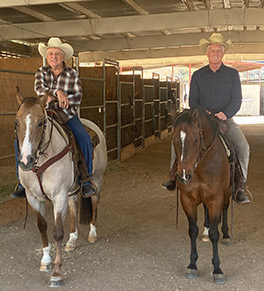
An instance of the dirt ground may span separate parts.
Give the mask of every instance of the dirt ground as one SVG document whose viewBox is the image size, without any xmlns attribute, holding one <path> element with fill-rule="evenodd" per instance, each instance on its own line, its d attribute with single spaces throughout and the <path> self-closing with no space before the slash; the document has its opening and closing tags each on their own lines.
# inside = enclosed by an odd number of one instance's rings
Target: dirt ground
<svg viewBox="0 0 264 291">
<path fill-rule="evenodd" d="M 264 215 L 263 187 L 264 145 L 263 125 L 241 125 L 247 137 L 251 147 L 251 155 L 248 185 L 254 197 L 254 201 L 249 205 L 241 206 L 234 204 L 234 244 L 230 246 L 219 245 L 219 251 L 222 269 L 225 274 L 227 281 L 225 285 L 219 286 L 213 284 L 211 259 L 212 253 L 211 244 L 202 242 L 200 238 L 202 229 L 202 207 L 199 208 L 199 220 L 200 234 L 198 242 L 198 258 L 199 279 L 185 279 L 185 269 L 189 262 L 190 245 L 187 230 L 187 221 L 181 207 L 179 207 L 179 226 L 176 230 L 176 200 L 175 193 L 166 191 L 161 188 L 162 181 L 166 180 L 169 166 L 170 144 L 170 138 L 160 141 L 138 153 L 122 163 L 116 162 L 110 163 L 107 170 L 98 213 L 98 240 L 96 244 L 90 244 L 86 241 L 88 229 L 84 226 L 80 226 L 79 231 L 78 248 L 72 253 L 63 253 L 63 272 L 64 282 L 61 290 L 151 291 L 166 290 L 184 291 L 213 290 L 258 291 L 263 289 L 263 251 L 264 231 L 263 227 Z M 1 253 L 0 276 L 0 290 L 51 290 L 48 286 L 49 274 L 38 272 L 41 258 L 41 242 L 33 213 L 29 214 L 26 230 L 23 229 L 24 217 L 0 227 L 0 243 Z M 53 244 L 52 231 L 53 224 L 50 206 L 46 212 L 50 220 L 49 229 L 50 239 Z M 64 244 L 68 236 L 69 222 L 67 217 Z"/>
</svg>

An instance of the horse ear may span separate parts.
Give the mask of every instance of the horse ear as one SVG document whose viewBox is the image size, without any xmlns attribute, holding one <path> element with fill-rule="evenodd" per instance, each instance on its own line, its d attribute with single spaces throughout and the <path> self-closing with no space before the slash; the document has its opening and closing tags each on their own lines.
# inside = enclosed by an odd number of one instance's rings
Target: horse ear
<svg viewBox="0 0 264 291">
<path fill-rule="evenodd" d="M 46 94 L 41 97 L 40 98 L 40 103 L 43 108 L 47 107 L 46 106 L 48 95 Z"/>
<path fill-rule="evenodd" d="M 21 94 L 20 90 L 18 86 L 16 86 L 17 93 L 16 94 L 17 101 L 19 105 L 21 104 L 24 98 L 23 97 Z"/>
<path fill-rule="evenodd" d="M 174 110 L 170 110 L 171 120 L 172 118 L 172 124 L 174 124 L 176 120 L 180 114 L 181 113 Z"/>
<path fill-rule="evenodd" d="M 192 121 L 195 122 L 198 120 L 200 113 L 199 115 L 199 111 L 198 108 L 194 108 L 191 115 Z"/>
</svg>

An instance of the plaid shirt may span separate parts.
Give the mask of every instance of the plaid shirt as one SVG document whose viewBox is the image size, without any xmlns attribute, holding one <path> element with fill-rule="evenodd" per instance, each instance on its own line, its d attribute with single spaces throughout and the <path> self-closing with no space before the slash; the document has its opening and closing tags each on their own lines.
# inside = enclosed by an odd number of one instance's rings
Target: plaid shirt
<svg viewBox="0 0 264 291">
<path fill-rule="evenodd" d="M 69 108 L 63 108 L 63 110 L 67 115 L 69 119 L 77 115 L 77 109 L 81 102 L 82 98 L 82 88 L 80 79 L 78 74 L 75 70 L 69 67 L 64 64 L 64 67 L 61 73 L 56 77 L 54 75 L 50 66 L 45 66 L 39 68 L 35 75 L 35 82 L 34 89 L 38 96 L 42 96 L 46 93 L 51 96 L 57 98 L 57 91 L 60 90 L 64 92 L 68 96 L 69 104 Z"/>
</svg>

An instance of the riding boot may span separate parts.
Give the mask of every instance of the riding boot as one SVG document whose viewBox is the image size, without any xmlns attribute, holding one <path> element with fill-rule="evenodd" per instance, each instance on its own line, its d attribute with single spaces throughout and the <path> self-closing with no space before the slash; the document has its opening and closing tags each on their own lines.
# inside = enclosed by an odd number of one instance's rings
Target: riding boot
<svg viewBox="0 0 264 291">
<path fill-rule="evenodd" d="M 249 198 L 245 195 L 244 191 L 245 187 L 245 183 L 242 183 L 241 187 L 238 189 L 235 200 L 238 204 L 246 204 L 251 202 Z"/>
<path fill-rule="evenodd" d="M 90 182 L 88 182 L 84 184 L 82 188 L 82 197 L 87 198 L 88 198 L 96 194 L 96 191 L 93 186 Z"/>
<path fill-rule="evenodd" d="M 162 188 L 166 190 L 173 191 L 176 189 L 176 184 L 175 180 L 170 180 L 162 184 Z"/>
<path fill-rule="evenodd" d="M 96 194 L 96 191 L 92 183 L 84 160 L 83 156 L 81 156 L 81 158 L 78 163 L 78 168 L 79 170 L 81 183 L 83 184 L 81 191 L 82 197 L 87 198 L 88 198 Z"/>
<path fill-rule="evenodd" d="M 236 198 L 236 202 L 239 204 L 246 204 L 251 202 L 249 198 L 244 194 L 244 190 L 239 190 L 237 193 Z"/>
<path fill-rule="evenodd" d="M 10 197 L 13 198 L 26 198 L 25 188 L 20 184 L 16 187 L 16 188 L 14 192 L 10 194 Z"/>
<path fill-rule="evenodd" d="M 246 204 L 251 202 L 249 198 L 245 195 L 244 190 L 245 192 L 245 180 L 243 176 L 241 168 L 239 163 L 237 162 L 235 166 L 235 180 L 236 190 L 236 194 L 234 198 L 235 202 L 236 202 L 239 204 Z"/>
</svg>

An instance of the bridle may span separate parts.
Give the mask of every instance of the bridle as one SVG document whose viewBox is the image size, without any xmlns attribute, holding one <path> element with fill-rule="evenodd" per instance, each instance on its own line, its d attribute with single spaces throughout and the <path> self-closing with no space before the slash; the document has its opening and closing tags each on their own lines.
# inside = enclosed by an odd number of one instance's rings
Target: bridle
<svg viewBox="0 0 264 291">
<path fill-rule="evenodd" d="M 200 142 L 199 153 L 197 157 L 197 160 L 194 166 L 194 170 L 195 169 L 197 168 L 199 164 L 210 150 L 213 146 L 216 140 L 217 134 L 218 134 L 218 130 L 215 131 L 213 139 L 210 145 L 206 148 L 205 144 L 204 143 L 204 138 L 202 129 L 200 125 L 200 121 L 198 119 L 199 136 Z"/>
<path fill-rule="evenodd" d="M 204 139 L 203 131 L 200 122 L 199 118 L 198 120 L 199 139 L 199 150 L 196 161 L 193 166 L 193 167 L 191 171 L 192 173 L 196 171 L 199 165 L 202 161 L 204 158 L 212 148 L 216 141 L 217 136 L 218 134 L 218 130 L 215 130 L 213 139 L 209 146 L 207 147 L 205 146 Z M 184 179 L 176 172 L 176 176 L 178 180 L 182 183 L 186 185 L 190 182 L 191 182 L 191 177 L 188 177 L 188 179 Z M 173 167 L 177 164 L 177 160 L 176 160 Z"/>
<path fill-rule="evenodd" d="M 45 117 L 43 123 L 44 123 L 43 128 L 43 130 L 41 138 L 36 152 L 40 153 L 39 154 L 38 156 L 36 155 L 35 163 L 36 165 L 39 159 L 39 155 L 46 155 L 45 152 L 48 147 L 50 143 L 53 127 L 52 125 L 50 136 L 48 142 L 45 147 L 41 150 L 42 145 L 44 140 L 45 132 L 46 134 L 47 123 L 47 119 L 48 119 L 46 110 L 44 108 L 44 115 Z M 17 151 L 19 156 L 20 156 L 20 152 L 19 143 L 17 132 L 17 123 L 15 120 L 14 127 L 14 131 L 15 137 L 17 144 Z M 20 108 L 23 103 L 22 102 L 19 106 L 17 111 L 19 111 Z"/>
<path fill-rule="evenodd" d="M 44 111 L 44 116 L 45 114 L 43 130 L 39 145 L 38 145 L 36 158 L 32 170 L 36 175 L 38 179 L 40 187 L 42 194 L 46 199 L 50 201 L 50 200 L 44 190 L 42 185 L 41 176 L 44 171 L 51 165 L 62 158 L 63 157 L 70 151 L 71 151 L 73 147 L 71 142 L 67 145 L 65 146 L 63 150 L 56 155 L 52 157 L 43 164 L 41 166 L 37 166 L 37 164 L 39 160 L 40 154 L 47 158 L 47 153 L 45 152 L 48 148 L 50 144 L 52 136 L 54 124 L 53 120 L 53 116 L 49 117 L 47 116 L 47 112 L 45 108 Z M 49 119 L 51 124 L 51 128 L 48 141 L 46 145 L 42 148 L 43 143 L 46 132 L 48 119 Z M 20 155 L 19 144 L 18 138 L 17 135 L 17 125 L 15 121 L 15 129 L 14 129 L 16 141 L 17 141 L 17 145 L 18 155 Z M 21 104 L 18 109 L 19 110 Z"/>
</svg>

